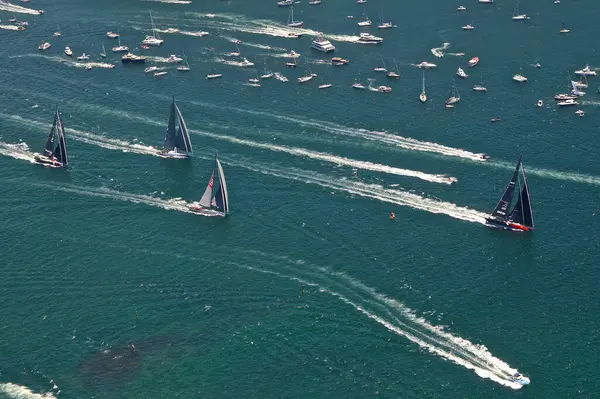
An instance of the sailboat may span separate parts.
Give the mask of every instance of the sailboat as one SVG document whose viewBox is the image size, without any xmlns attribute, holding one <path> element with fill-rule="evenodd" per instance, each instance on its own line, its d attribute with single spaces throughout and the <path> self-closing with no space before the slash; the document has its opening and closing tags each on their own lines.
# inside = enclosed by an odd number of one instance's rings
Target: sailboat
<svg viewBox="0 0 600 399">
<path fill-rule="evenodd" d="M 482 92 L 487 92 L 487 88 L 483 85 L 483 69 L 481 72 L 481 84 L 476 85 L 473 87 L 473 91 Z"/>
<path fill-rule="evenodd" d="M 112 52 L 116 53 L 123 52 L 129 52 L 129 50 L 128 46 L 122 45 L 121 44 L 120 39 L 120 35 L 117 36 L 118 42 L 118 46 L 112 47 Z"/>
<path fill-rule="evenodd" d="M 163 158 L 173 158 L 180 159 L 189 158 L 193 151 L 188 129 L 180 110 L 176 104 L 174 98 L 172 102 L 167 130 L 165 136 L 163 148 L 158 155 Z"/>
<path fill-rule="evenodd" d="M 274 74 L 271 70 L 267 69 L 266 58 L 265 58 L 263 62 L 264 62 L 264 69 L 263 74 L 259 77 L 262 79 L 269 79 L 273 77 L 274 75 Z"/>
<path fill-rule="evenodd" d="M 446 100 L 445 104 L 446 108 L 454 108 L 455 104 L 457 104 L 460 100 L 458 89 L 455 83 L 454 82 L 453 88 L 453 92 L 451 96 Z"/>
<path fill-rule="evenodd" d="M 388 29 L 393 28 L 393 24 L 390 22 L 384 22 L 383 9 L 381 12 L 381 17 L 380 22 L 377 26 L 378 29 Z"/>
<path fill-rule="evenodd" d="M 290 9 L 290 13 L 288 17 L 288 19 L 287 26 L 290 27 L 298 28 L 303 26 L 303 21 L 294 21 L 294 9 L 293 4 Z"/>
<path fill-rule="evenodd" d="M 102 52 L 100 53 L 100 57 L 102 58 L 106 58 L 106 52 L 105 47 L 103 42 L 102 45 Z"/>
<path fill-rule="evenodd" d="M 512 20 L 527 20 L 531 18 L 525 14 L 520 14 L 519 9 L 519 3 L 517 0 L 517 3 L 513 13 Z"/>
<path fill-rule="evenodd" d="M 534 230 L 534 224 L 529 191 L 525 171 L 522 165 L 522 155 L 520 155 L 512 178 L 495 208 L 489 217 L 486 218 L 486 225 L 490 227 L 499 228 L 514 231 L 529 231 Z M 517 201 L 513 208 L 509 211 L 514 198 L 515 190 L 517 193 Z"/>
<path fill-rule="evenodd" d="M 190 71 L 190 69 L 188 61 L 186 56 L 184 52 L 182 51 L 183 56 L 185 61 L 185 65 L 181 65 L 176 68 L 179 71 Z"/>
<path fill-rule="evenodd" d="M 365 27 L 373 25 L 371 20 L 369 20 L 368 15 L 365 8 L 364 10 L 363 10 L 363 14 L 364 20 L 359 22 L 358 21 L 358 26 L 361 27 Z"/>
<path fill-rule="evenodd" d="M 210 179 L 206 189 L 200 201 L 189 205 L 188 208 L 192 213 L 209 216 L 221 216 L 226 217 L 229 213 L 229 204 L 227 186 L 225 177 L 222 166 L 216 154 L 215 157 L 215 165 Z M 217 187 L 215 187 L 215 183 L 217 183 Z"/>
<path fill-rule="evenodd" d="M 61 34 L 59 26 L 57 24 L 57 32 L 56 30 L 53 34 L 54 37 L 61 37 Z"/>
<path fill-rule="evenodd" d="M 312 73 L 308 60 L 306 60 L 306 63 L 309 74 L 298 78 L 298 82 L 300 83 L 304 83 L 310 81 L 317 75 Z"/>
<path fill-rule="evenodd" d="M 42 165 L 55 168 L 64 167 L 68 167 L 68 161 L 66 141 L 64 129 L 60 113 L 57 107 L 55 115 L 54 121 L 49 135 L 43 151 L 42 153 L 35 156 L 35 162 Z"/>
<path fill-rule="evenodd" d="M 297 67 L 296 56 L 297 55 L 292 49 L 291 56 L 291 60 L 290 62 L 286 62 L 286 67 L 291 68 L 295 68 Z"/>
<path fill-rule="evenodd" d="M 161 39 L 154 25 L 153 19 L 152 16 L 151 11 L 149 11 L 152 29 L 152 35 L 148 35 L 142 42 L 143 45 L 152 46 L 159 46 L 165 41 Z"/>
<path fill-rule="evenodd" d="M 568 33 L 571 31 L 565 27 L 564 20 L 561 24 L 561 31 L 560 29 L 559 33 L 564 34 Z"/>
<path fill-rule="evenodd" d="M 395 71 L 388 71 L 386 72 L 386 76 L 391 79 L 399 79 L 400 77 L 399 71 L 395 58 L 393 59 L 395 67 Z"/>
<path fill-rule="evenodd" d="M 423 70 L 422 85 L 422 91 L 419 96 L 419 101 L 420 99 L 421 103 L 425 103 L 427 100 L 426 92 L 425 87 L 425 77 L 424 72 Z"/>
</svg>

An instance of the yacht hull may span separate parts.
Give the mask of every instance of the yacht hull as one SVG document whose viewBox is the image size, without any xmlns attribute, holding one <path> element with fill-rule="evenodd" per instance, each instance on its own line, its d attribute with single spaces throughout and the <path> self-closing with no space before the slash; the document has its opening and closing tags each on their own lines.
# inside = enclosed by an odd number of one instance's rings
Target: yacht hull
<svg viewBox="0 0 600 399">
<path fill-rule="evenodd" d="M 507 230 L 519 232 L 528 232 L 533 230 L 532 228 L 521 224 L 508 221 L 499 220 L 494 218 L 486 218 L 486 226 L 488 227 Z"/>
<path fill-rule="evenodd" d="M 58 168 L 62 168 L 67 166 L 59 162 L 53 160 L 44 156 L 38 155 L 37 154 L 34 158 L 35 163 L 46 167 Z"/>
</svg>

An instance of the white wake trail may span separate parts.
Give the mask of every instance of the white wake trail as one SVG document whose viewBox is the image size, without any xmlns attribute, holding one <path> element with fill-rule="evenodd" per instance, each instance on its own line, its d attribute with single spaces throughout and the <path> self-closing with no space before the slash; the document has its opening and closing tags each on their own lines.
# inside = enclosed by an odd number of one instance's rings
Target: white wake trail
<svg viewBox="0 0 600 399">
<path fill-rule="evenodd" d="M 520 389 L 522 385 L 510 380 L 508 376 L 502 373 L 498 373 L 494 368 L 486 367 L 482 359 L 475 364 L 468 359 L 458 355 L 452 350 L 448 350 L 442 345 L 438 346 L 435 340 L 428 339 L 428 336 L 424 333 L 420 333 L 421 337 L 409 330 L 415 330 L 415 328 L 398 320 L 389 320 L 385 317 L 378 314 L 369 308 L 368 302 L 350 299 L 348 296 L 328 287 L 326 283 L 317 283 L 305 278 L 276 271 L 234 263 L 235 266 L 261 273 L 273 275 L 295 281 L 307 286 L 318 288 L 320 292 L 325 293 L 334 297 L 353 308 L 361 314 L 376 322 L 392 332 L 407 339 L 413 343 L 433 354 L 437 355 L 456 364 L 472 370 L 481 377 L 489 379 L 504 386 L 514 389 Z M 455 341 L 458 341 L 464 344 L 467 340 L 445 333 Z M 438 331 L 440 328 L 428 324 L 434 331 Z M 409 314 L 414 314 L 414 311 L 404 307 Z M 363 285 L 371 292 L 375 292 L 374 290 Z M 420 322 L 417 326 L 423 326 L 424 323 Z M 486 351 L 490 357 L 494 358 L 490 353 Z M 498 359 L 501 363 L 506 364 Z"/>
<path fill-rule="evenodd" d="M 451 203 L 429 198 L 396 188 L 389 189 L 377 184 L 368 184 L 357 181 L 334 177 L 291 168 L 280 168 L 244 162 L 226 157 L 227 165 L 240 167 L 264 174 L 286 179 L 293 180 L 309 184 L 313 184 L 330 189 L 338 190 L 351 194 L 397 205 L 404 206 L 436 214 L 444 214 L 457 219 L 477 223 L 484 224 L 487 214 Z"/>
<path fill-rule="evenodd" d="M 28 145 L 24 142 L 15 144 L 0 142 L 0 155 L 8 156 L 13 158 L 27 161 L 31 163 L 35 163 L 35 154 L 29 151 Z"/>
<path fill-rule="evenodd" d="M 0 383 L 0 393 L 8 395 L 9 398 L 18 399 L 58 399 L 53 394 L 49 392 L 41 394 L 33 392 L 32 390 L 27 387 L 8 382 L 9 383 Z"/>
<path fill-rule="evenodd" d="M 41 15 L 42 13 L 38 10 L 31 9 L 17 5 L 15 5 L 3 0 L 0 0 L 0 10 L 2 11 L 6 11 L 14 13 L 28 14 L 33 15 Z"/>
<path fill-rule="evenodd" d="M 14 55 L 8 58 L 23 58 L 27 57 L 36 58 L 42 58 L 51 61 L 64 64 L 72 67 L 81 68 L 86 68 L 89 66 L 99 68 L 113 69 L 116 66 L 113 64 L 102 62 L 92 62 L 94 61 L 86 62 L 82 62 L 56 56 L 50 56 L 42 54 L 35 53 L 31 54 Z"/>
</svg>

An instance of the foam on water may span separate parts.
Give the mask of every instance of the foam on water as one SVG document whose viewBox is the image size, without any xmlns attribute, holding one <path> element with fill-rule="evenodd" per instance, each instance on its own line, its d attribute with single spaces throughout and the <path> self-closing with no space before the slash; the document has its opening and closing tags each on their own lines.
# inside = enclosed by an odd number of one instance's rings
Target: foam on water
<svg viewBox="0 0 600 399">
<path fill-rule="evenodd" d="M 0 10 L 3 11 L 8 11 L 13 13 L 17 13 L 35 15 L 41 15 L 40 11 L 24 7 L 17 5 L 15 5 L 3 0 L 0 0 Z"/>
<path fill-rule="evenodd" d="M 22 58 L 27 57 L 38 58 L 42 58 L 47 60 L 64 64 L 70 66 L 78 68 L 85 68 L 89 66 L 100 68 L 112 69 L 116 66 L 113 64 L 101 62 L 89 62 L 77 61 L 57 56 L 51 56 L 43 54 L 37 53 L 28 54 L 16 55 L 9 57 L 11 58 Z"/>
<path fill-rule="evenodd" d="M 34 164 L 35 160 L 35 154 L 29 151 L 28 145 L 24 142 L 15 144 L 0 142 L 0 155 L 8 156 L 17 159 L 28 161 Z"/>
<path fill-rule="evenodd" d="M 0 29 L 16 31 L 23 30 L 22 27 L 14 25 L 0 25 Z"/>
<path fill-rule="evenodd" d="M 40 393 L 35 393 L 27 387 L 8 382 L 9 383 L 0 383 L 0 393 L 2 393 L 13 399 L 58 399 L 50 392 L 39 394 Z"/>
</svg>

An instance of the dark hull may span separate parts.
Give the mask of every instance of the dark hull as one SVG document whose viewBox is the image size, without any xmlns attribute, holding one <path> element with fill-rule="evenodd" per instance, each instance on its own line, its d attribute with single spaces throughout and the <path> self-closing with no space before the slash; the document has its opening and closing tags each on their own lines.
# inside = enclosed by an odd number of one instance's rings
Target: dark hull
<svg viewBox="0 0 600 399">
<path fill-rule="evenodd" d="M 142 64 L 146 62 L 145 58 L 141 59 L 123 59 L 121 60 L 123 64 Z"/>
<path fill-rule="evenodd" d="M 493 218 L 486 218 L 486 226 L 489 227 L 507 230 L 521 232 L 528 232 L 534 229 L 531 227 L 512 222 L 508 221 L 500 220 Z"/>
</svg>

